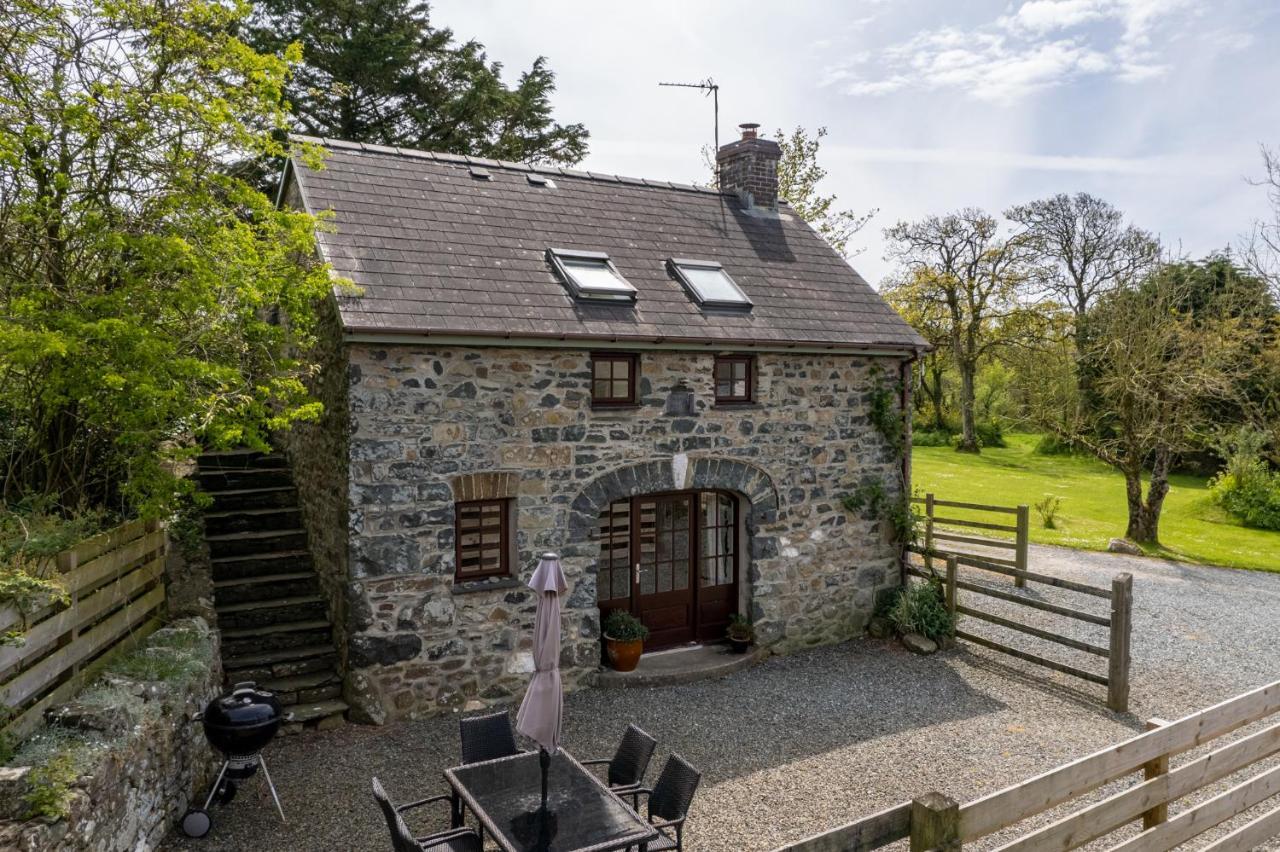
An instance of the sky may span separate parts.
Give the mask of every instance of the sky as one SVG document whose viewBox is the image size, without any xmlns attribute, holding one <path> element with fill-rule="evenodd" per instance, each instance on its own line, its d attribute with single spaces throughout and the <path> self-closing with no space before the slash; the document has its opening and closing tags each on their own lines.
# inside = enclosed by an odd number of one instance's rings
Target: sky
<svg viewBox="0 0 1280 852">
<path fill-rule="evenodd" d="M 1266 194 L 1248 181 L 1261 176 L 1260 144 L 1280 145 L 1280 3 L 1275 0 L 873 0 L 767 2 L 707 0 L 624 2 L 572 0 L 435 0 L 432 23 L 483 43 L 511 80 L 541 54 L 557 75 L 556 120 L 583 123 L 591 133 L 588 170 L 685 182 L 706 180 L 701 151 L 713 139 L 712 103 L 696 90 L 660 88 L 658 82 L 695 82 L 712 77 L 720 86 L 721 144 L 737 138 L 739 122 L 759 122 L 767 134 L 797 126 L 829 129 L 818 158 L 829 174 L 821 190 L 837 195 L 839 208 L 879 212 L 853 242 L 853 265 L 874 285 L 891 270 L 881 230 L 897 222 L 972 206 L 997 214 L 1013 205 L 1061 192 L 1085 191 L 1105 198 L 1177 252 L 1198 256 L 1236 243 L 1266 211 Z"/>
</svg>

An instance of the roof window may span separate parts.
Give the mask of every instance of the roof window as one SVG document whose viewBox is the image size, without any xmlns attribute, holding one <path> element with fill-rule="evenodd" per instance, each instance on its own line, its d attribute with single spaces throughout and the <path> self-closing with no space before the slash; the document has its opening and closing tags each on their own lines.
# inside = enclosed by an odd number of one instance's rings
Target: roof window
<svg viewBox="0 0 1280 852">
<path fill-rule="evenodd" d="M 548 249 L 548 256 L 571 293 L 578 299 L 631 302 L 635 300 L 637 290 L 617 271 L 606 253 L 557 249 Z"/>
<path fill-rule="evenodd" d="M 471 175 L 474 179 L 488 181 L 492 179 L 491 173 L 486 169 L 472 165 L 469 170 Z"/>
<path fill-rule="evenodd" d="M 668 261 L 671 268 L 699 305 L 706 307 L 736 307 L 751 308 L 752 302 L 742 290 L 724 270 L 719 262 L 673 258 Z"/>
<path fill-rule="evenodd" d="M 534 173 L 528 173 L 526 176 L 529 184 L 544 187 L 550 189 L 556 189 L 555 181 L 545 175 Z"/>
</svg>

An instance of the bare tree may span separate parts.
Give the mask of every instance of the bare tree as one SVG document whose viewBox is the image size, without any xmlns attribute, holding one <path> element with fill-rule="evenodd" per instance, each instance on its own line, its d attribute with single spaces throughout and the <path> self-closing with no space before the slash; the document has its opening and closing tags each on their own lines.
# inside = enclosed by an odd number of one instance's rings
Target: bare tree
<svg viewBox="0 0 1280 852">
<path fill-rule="evenodd" d="M 1025 244 L 1034 253 L 1048 295 L 1072 311 L 1076 319 L 1077 355 L 1082 351 L 1080 320 L 1101 295 L 1138 280 L 1155 267 L 1160 255 L 1159 242 L 1150 233 L 1125 222 L 1122 212 L 1105 201 L 1084 192 L 1073 195 L 1061 194 L 1014 207 L 1006 212 L 1005 216 L 1022 227 Z"/>
<path fill-rule="evenodd" d="M 1272 210 L 1271 218 L 1258 221 L 1246 242 L 1242 253 L 1252 270 L 1270 283 L 1274 292 L 1280 295 L 1280 150 L 1263 146 L 1261 150 L 1264 167 L 1264 177 L 1252 182 L 1266 190 Z"/>
<path fill-rule="evenodd" d="M 1025 254 L 1019 240 L 1002 238 L 997 221 L 983 210 L 969 208 L 943 216 L 931 216 L 917 222 L 901 222 L 884 232 L 890 243 L 889 255 L 903 265 L 905 274 L 894 298 L 921 303 L 920 311 L 928 311 L 935 307 L 941 311 L 953 362 L 961 381 L 958 396 L 962 431 L 958 451 L 976 453 L 980 451 L 975 428 L 975 389 L 977 368 L 981 359 L 998 347 L 1011 343 L 1011 333 L 1020 333 L 1026 326 L 1017 320 L 1027 312 L 1018 299 L 1027 282 Z"/>
</svg>

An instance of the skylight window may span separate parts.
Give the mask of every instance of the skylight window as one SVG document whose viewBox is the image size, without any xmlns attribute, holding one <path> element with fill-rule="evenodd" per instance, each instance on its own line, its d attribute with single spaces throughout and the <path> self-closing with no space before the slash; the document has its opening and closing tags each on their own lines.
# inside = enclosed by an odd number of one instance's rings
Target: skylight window
<svg viewBox="0 0 1280 852">
<path fill-rule="evenodd" d="M 569 290 L 576 298 L 583 299 L 611 301 L 635 301 L 636 289 L 623 278 L 609 259 L 607 254 L 595 252 L 549 249 L 548 255 Z"/>
<path fill-rule="evenodd" d="M 700 305 L 714 307 L 752 307 L 752 302 L 718 262 L 672 258 L 669 262 L 672 268 L 685 286 Z"/>
</svg>

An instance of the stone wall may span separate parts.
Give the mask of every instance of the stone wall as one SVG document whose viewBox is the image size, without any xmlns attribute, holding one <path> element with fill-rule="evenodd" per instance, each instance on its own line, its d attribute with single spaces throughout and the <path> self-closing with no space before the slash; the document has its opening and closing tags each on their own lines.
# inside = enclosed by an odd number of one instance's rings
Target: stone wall
<svg viewBox="0 0 1280 852">
<path fill-rule="evenodd" d="M 201 619 L 189 619 L 154 633 L 147 643 L 151 653 L 173 652 L 172 648 L 162 647 L 175 631 L 191 632 L 195 642 L 182 642 L 203 665 L 200 675 L 178 683 L 140 681 L 108 674 L 102 684 L 129 697 L 130 703 L 143 708 L 130 715 L 125 708 L 73 702 L 61 709 L 59 725 L 73 727 L 93 737 L 88 764 L 72 786 L 67 817 L 53 822 L 19 819 L 31 774 L 29 767 L 0 768 L 0 849 L 24 852 L 127 852 L 156 848 L 194 799 L 205 794 L 216 770 L 216 756 L 205 740 L 201 726 L 188 720 L 220 691 L 221 675 L 216 634 Z"/>
<path fill-rule="evenodd" d="M 593 410 L 590 404 L 590 354 L 585 350 L 350 345 L 348 351 L 350 454 L 349 696 L 370 719 L 416 716 L 474 700 L 502 702 L 520 695 L 528 679 L 534 598 L 523 586 L 542 550 L 560 551 L 570 586 L 565 605 L 564 680 L 570 690 L 590 680 L 599 660 L 594 531 L 599 510 L 621 495 L 690 488 L 727 488 L 749 498 L 750 569 L 744 577 L 759 641 L 779 652 L 847 639 L 862 630 L 877 590 L 897 584 L 896 553 L 884 521 L 847 513 L 839 499 L 862 481 L 882 481 L 891 497 L 900 493 L 901 459 L 867 421 L 874 372 L 896 378 L 898 360 L 827 354 L 757 354 L 757 404 L 731 407 L 713 405 L 712 353 L 650 350 L 641 355 L 640 405 L 626 410 Z M 453 502 L 457 495 L 492 488 L 504 489 L 516 500 L 518 578 L 455 586 Z"/>
<path fill-rule="evenodd" d="M 279 436 L 279 443 L 288 456 L 315 571 L 328 601 L 330 618 L 339 655 L 339 668 L 345 666 L 348 630 L 346 601 L 348 541 L 347 460 L 348 418 L 347 401 L 347 370 L 333 302 L 326 299 L 321 309 L 317 348 L 309 355 L 321 367 L 308 383 L 308 390 L 325 406 L 320 418 L 312 422 L 298 422 Z"/>
</svg>

